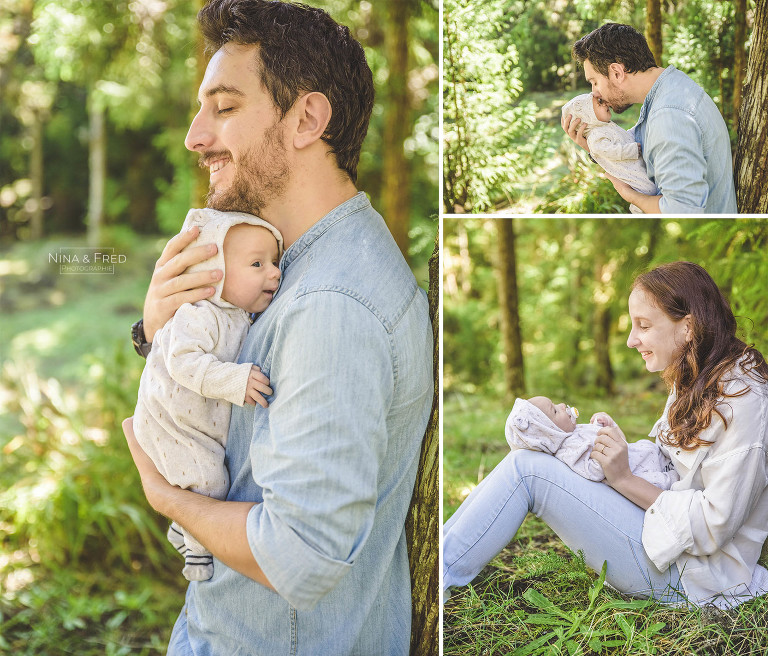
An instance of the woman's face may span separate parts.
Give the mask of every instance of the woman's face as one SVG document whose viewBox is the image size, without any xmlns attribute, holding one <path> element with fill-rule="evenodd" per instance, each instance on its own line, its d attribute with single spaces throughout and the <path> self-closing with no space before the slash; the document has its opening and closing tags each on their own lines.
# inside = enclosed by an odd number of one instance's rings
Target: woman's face
<svg viewBox="0 0 768 656">
<path fill-rule="evenodd" d="M 684 344 L 690 340 L 690 314 L 676 322 L 653 303 L 653 298 L 638 286 L 630 294 L 628 303 L 632 327 L 627 343 L 628 348 L 636 348 L 642 357 L 649 372 L 663 371 L 674 359 Z"/>
</svg>

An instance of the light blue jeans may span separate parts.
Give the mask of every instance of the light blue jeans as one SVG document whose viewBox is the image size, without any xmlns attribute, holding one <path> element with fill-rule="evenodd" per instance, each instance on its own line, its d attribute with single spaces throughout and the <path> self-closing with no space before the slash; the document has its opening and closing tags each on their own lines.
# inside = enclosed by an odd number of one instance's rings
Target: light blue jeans
<svg viewBox="0 0 768 656">
<path fill-rule="evenodd" d="M 587 565 L 598 572 L 607 560 L 606 581 L 619 591 L 637 597 L 652 597 L 664 603 L 679 603 L 685 601 L 677 567 L 673 565 L 666 572 L 660 572 L 646 555 L 641 540 L 644 511 L 606 484 L 590 481 L 580 476 L 551 455 L 524 450 L 512 452 L 478 485 L 444 526 L 444 588 L 466 585 L 512 540 L 528 512 L 532 512 L 549 526 L 572 551 L 583 551 Z"/>
</svg>

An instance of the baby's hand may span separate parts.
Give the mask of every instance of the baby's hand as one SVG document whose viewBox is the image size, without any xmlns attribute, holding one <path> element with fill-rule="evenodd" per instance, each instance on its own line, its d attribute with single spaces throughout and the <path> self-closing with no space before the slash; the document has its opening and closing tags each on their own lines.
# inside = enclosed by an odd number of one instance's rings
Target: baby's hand
<svg viewBox="0 0 768 656">
<path fill-rule="evenodd" d="M 603 427 L 612 427 L 617 426 L 616 422 L 605 412 L 599 412 L 594 414 L 590 420 L 590 423 L 599 425 Z"/>
<path fill-rule="evenodd" d="M 258 404 L 265 408 L 268 406 L 265 396 L 273 395 L 273 391 L 269 385 L 269 379 L 263 374 L 258 366 L 252 365 L 247 385 L 244 403 L 252 405 Z"/>
</svg>

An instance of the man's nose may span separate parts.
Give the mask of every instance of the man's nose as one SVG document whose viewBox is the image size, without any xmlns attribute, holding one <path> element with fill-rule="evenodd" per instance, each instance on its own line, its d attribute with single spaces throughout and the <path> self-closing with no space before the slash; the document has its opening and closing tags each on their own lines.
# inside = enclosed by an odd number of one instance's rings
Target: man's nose
<svg viewBox="0 0 768 656">
<path fill-rule="evenodd" d="M 204 115 L 201 109 L 194 118 L 191 124 L 184 143 L 186 148 L 191 151 L 202 151 L 210 148 L 214 140 L 214 136 Z"/>
</svg>

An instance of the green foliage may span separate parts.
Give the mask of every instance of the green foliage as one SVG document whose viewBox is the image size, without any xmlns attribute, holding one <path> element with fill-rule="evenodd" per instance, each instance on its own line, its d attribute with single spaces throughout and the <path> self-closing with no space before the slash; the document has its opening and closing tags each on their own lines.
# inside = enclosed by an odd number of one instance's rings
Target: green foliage
<svg viewBox="0 0 768 656">
<path fill-rule="evenodd" d="M 768 340 L 758 327 L 765 324 L 768 309 L 761 283 L 768 274 L 768 260 L 765 256 L 768 222 L 760 219 L 626 219 L 603 220 L 585 219 L 516 219 L 519 300 L 527 386 L 529 390 L 547 389 L 561 396 L 591 390 L 598 394 L 595 334 L 596 309 L 605 306 L 610 314 L 609 351 L 616 379 L 621 382 L 637 379 L 650 388 L 654 383 L 633 351 L 625 343 L 629 325 L 626 302 L 632 280 L 639 270 L 664 262 L 687 258 L 704 266 L 729 297 L 746 340 L 754 343 L 764 353 L 768 351 Z M 500 389 L 503 382 L 503 366 L 498 329 L 499 313 L 495 275 L 494 220 L 469 219 L 444 222 L 444 382 L 446 390 Z"/>
<path fill-rule="evenodd" d="M 504 37 L 505 2 L 499 0 L 489 2 L 446 0 L 444 7 L 444 137 L 444 202 L 448 211 L 482 211 L 491 207 L 499 198 L 512 193 L 511 183 L 529 171 L 539 141 L 534 126 L 535 105 L 519 101 L 522 85 L 516 47 Z"/>
</svg>

